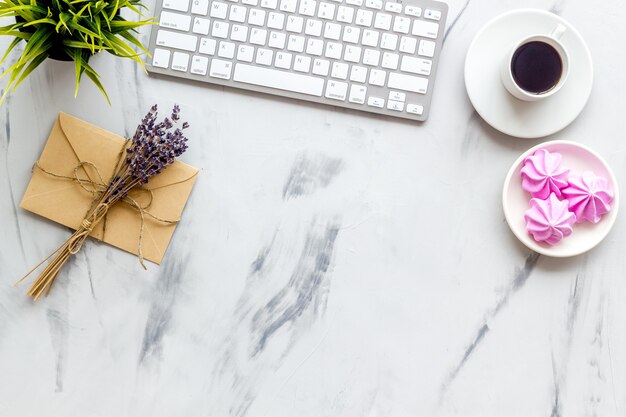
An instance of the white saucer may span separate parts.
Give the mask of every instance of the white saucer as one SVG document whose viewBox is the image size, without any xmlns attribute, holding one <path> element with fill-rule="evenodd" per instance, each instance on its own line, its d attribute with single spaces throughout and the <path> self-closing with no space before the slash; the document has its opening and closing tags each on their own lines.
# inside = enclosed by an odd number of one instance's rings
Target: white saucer
<svg viewBox="0 0 626 417">
<path fill-rule="evenodd" d="M 619 194 L 618 185 L 613 172 L 604 159 L 590 149 L 578 143 L 567 141 L 550 141 L 538 145 L 525 152 L 514 162 L 505 179 L 503 190 L 503 207 L 506 220 L 516 237 L 525 245 L 532 250 L 545 255 L 555 257 L 568 257 L 578 255 L 591 249 L 601 242 L 607 235 L 613 226 L 616 219 L 619 206 Z M 553 246 L 537 242 L 528 234 L 525 226 L 524 213 L 529 208 L 530 194 L 522 189 L 521 170 L 525 158 L 541 148 L 551 151 L 561 153 L 563 166 L 570 169 L 572 174 L 580 174 L 584 171 L 589 170 L 608 179 L 610 187 L 614 194 L 610 212 L 603 216 L 599 223 L 593 224 L 589 222 L 577 223 L 573 226 L 573 233 Z"/>
<path fill-rule="evenodd" d="M 484 26 L 475 37 L 468 50 L 465 65 L 465 84 L 471 102 L 482 118 L 494 128 L 508 135 L 525 138 L 535 138 L 550 135 L 564 128 L 576 118 L 585 106 L 592 88 L 593 76 L 593 68 L 591 56 L 586 44 L 581 36 L 572 25 L 560 17 L 546 11 L 535 9 L 520 9 L 497 16 Z M 543 100 L 532 102 L 521 101 L 513 97 L 503 86 L 500 77 L 500 66 L 506 54 L 515 43 L 523 38 L 536 33 L 549 34 L 560 23 L 568 28 L 560 39 L 570 57 L 570 71 L 565 84 L 559 92 Z"/>
</svg>

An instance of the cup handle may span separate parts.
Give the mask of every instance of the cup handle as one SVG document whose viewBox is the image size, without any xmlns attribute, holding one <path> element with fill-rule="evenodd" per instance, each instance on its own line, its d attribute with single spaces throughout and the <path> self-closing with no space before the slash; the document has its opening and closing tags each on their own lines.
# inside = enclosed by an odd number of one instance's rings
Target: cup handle
<svg viewBox="0 0 626 417">
<path fill-rule="evenodd" d="M 552 31 L 549 36 L 557 40 L 559 40 L 566 31 L 568 29 L 562 24 L 558 24 Z"/>
</svg>

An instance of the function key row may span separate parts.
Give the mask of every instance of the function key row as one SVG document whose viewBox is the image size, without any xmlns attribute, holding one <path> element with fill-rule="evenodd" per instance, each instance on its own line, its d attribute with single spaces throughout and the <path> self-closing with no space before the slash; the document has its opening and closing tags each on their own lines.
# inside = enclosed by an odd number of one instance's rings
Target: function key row
<svg viewBox="0 0 626 417">
<path fill-rule="evenodd" d="M 275 9 L 279 6 L 279 10 L 290 13 L 295 13 L 298 6 L 298 0 L 279 0 L 260 0 L 241 0 L 242 4 L 270 9 Z M 383 10 L 394 13 L 402 13 L 402 4 L 397 2 L 384 2 L 381 0 L 346 0 L 346 4 L 357 6 L 363 6 L 377 10 Z M 411 5 L 406 5 L 403 10 L 406 15 L 438 21 L 441 19 L 441 11 L 430 9 L 423 10 L 419 7 Z M 179 11 L 185 13 L 189 11 L 190 0 L 164 0 L 162 5 L 164 9 Z M 209 7 L 210 0 L 191 0 L 191 13 L 202 15 L 206 15 Z M 313 9 L 317 6 L 318 0 L 300 0 L 299 13 L 303 14 L 302 10 Z M 335 4 L 319 1 L 321 8 L 334 10 Z M 330 0 L 336 3 L 343 3 L 343 0 Z M 235 3 L 239 2 L 239 0 L 226 0 Z"/>
</svg>

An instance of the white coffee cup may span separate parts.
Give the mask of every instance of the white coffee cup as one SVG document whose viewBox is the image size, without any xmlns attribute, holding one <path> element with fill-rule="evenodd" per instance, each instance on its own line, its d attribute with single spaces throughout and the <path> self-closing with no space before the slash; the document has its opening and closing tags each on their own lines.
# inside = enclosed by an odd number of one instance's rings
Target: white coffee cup
<svg viewBox="0 0 626 417">
<path fill-rule="evenodd" d="M 559 91 L 567 80 L 569 69 L 569 56 L 566 49 L 559 40 L 567 29 L 564 25 L 558 24 L 549 35 L 541 34 L 535 34 L 527 37 L 514 44 L 503 60 L 501 67 L 501 77 L 504 87 L 515 97 L 521 100 L 528 101 L 537 101 L 549 97 Z M 552 47 L 559 55 L 561 60 L 562 66 L 561 76 L 556 84 L 547 90 L 539 93 L 530 92 L 524 89 L 517 84 L 514 78 L 512 70 L 512 62 L 514 54 L 519 48 L 528 43 L 537 41 L 542 42 Z"/>
</svg>

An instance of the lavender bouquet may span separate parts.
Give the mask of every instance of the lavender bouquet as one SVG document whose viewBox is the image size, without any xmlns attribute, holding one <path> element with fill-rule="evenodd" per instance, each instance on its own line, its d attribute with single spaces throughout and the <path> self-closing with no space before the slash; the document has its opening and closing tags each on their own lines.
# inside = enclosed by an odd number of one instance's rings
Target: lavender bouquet
<svg viewBox="0 0 626 417">
<path fill-rule="evenodd" d="M 138 126 L 132 139 L 128 140 L 118 162 L 109 184 L 101 184 L 79 179 L 80 183 L 88 182 L 94 189 L 95 198 L 90 209 L 79 227 L 67 241 L 20 280 L 24 279 L 46 262 L 50 260 L 27 293 L 36 300 L 44 293 L 49 293 L 60 271 L 71 256 L 79 252 L 84 242 L 98 223 L 104 219 L 110 207 L 120 202 L 124 202 L 137 209 L 142 219 L 146 212 L 133 198 L 129 197 L 129 192 L 147 183 L 150 178 L 158 174 L 175 161 L 176 158 L 186 151 L 188 139 L 183 132 L 189 125 L 185 121 L 180 128 L 174 126 L 180 121 L 180 107 L 175 105 L 170 117 L 165 117 L 163 121 L 157 122 L 157 105 L 154 105 Z M 143 264 L 140 244 L 139 249 L 140 260 Z M 81 163 L 80 167 L 87 163 Z"/>
</svg>

